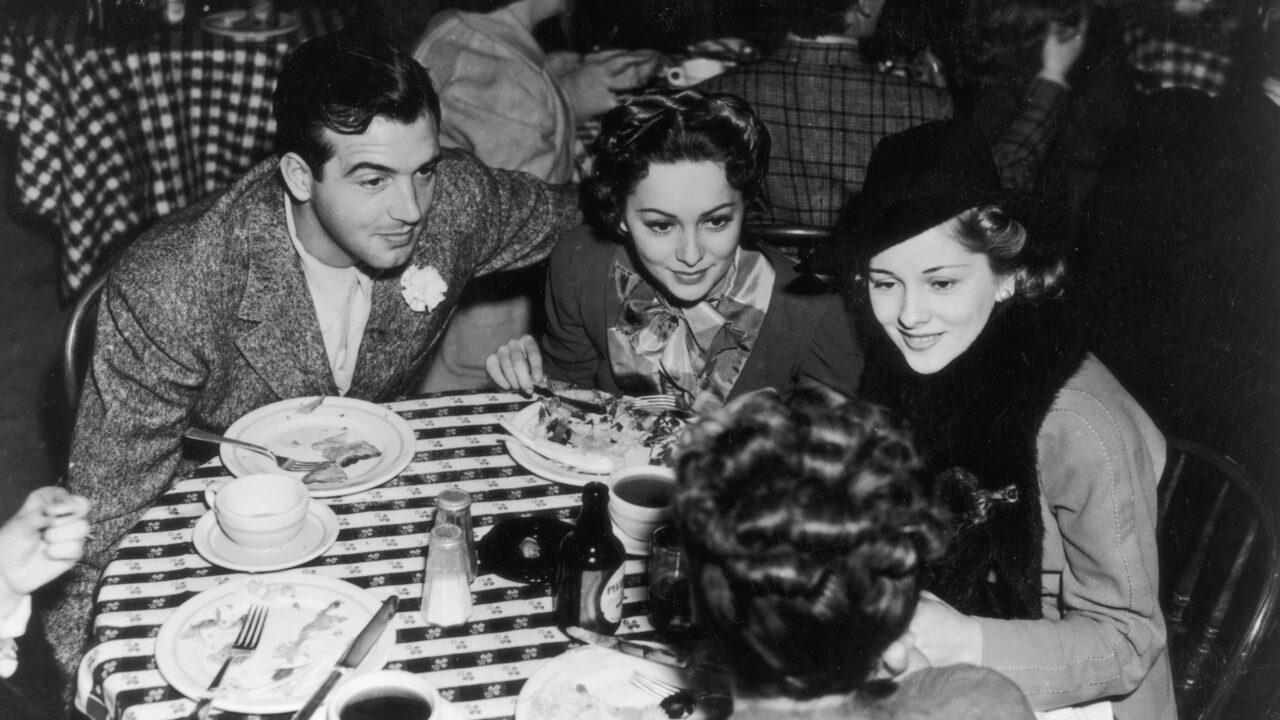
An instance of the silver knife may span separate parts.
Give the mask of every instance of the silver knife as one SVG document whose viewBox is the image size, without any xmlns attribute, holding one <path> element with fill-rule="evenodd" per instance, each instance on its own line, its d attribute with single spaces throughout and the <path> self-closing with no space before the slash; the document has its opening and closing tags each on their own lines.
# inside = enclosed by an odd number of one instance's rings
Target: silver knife
<svg viewBox="0 0 1280 720">
<path fill-rule="evenodd" d="M 594 645 L 655 662 L 672 667 L 683 668 L 688 666 L 690 659 L 687 653 L 682 653 L 651 645 L 598 633 L 576 626 L 571 626 L 564 630 L 572 638 Z"/>
<path fill-rule="evenodd" d="M 358 666 L 379 639 L 386 626 L 395 613 L 398 605 L 398 596 L 390 595 L 366 625 L 352 641 L 329 675 L 297 713 L 293 716 L 291 720 L 308 720 L 324 700 L 332 688 L 339 680 Z"/>
</svg>

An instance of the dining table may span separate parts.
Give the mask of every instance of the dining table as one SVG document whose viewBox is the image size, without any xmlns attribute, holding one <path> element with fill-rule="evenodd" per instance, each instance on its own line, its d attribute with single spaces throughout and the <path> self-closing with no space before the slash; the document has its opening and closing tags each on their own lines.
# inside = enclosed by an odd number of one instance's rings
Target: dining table
<svg viewBox="0 0 1280 720">
<path fill-rule="evenodd" d="M 530 584 L 503 579 L 482 565 L 470 586 L 473 608 L 467 623 L 447 628 L 426 624 L 420 611 L 427 543 L 438 493 L 453 487 L 470 494 L 474 534 L 478 541 L 502 520 L 539 516 L 572 522 L 581 504 L 580 484 L 543 479 L 515 460 L 508 451 L 500 421 L 533 402 L 516 393 L 464 391 L 417 396 L 383 405 L 407 421 L 414 435 L 412 457 L 405 469 L 387 482 L 348 495 L 320 498 L 338 518 L 338 539 L 319 556 L 287 571 L 323 576 L 355 585 L 377 601 L 396 594 L 400 602 L 392 623 L 395 643 L 383 667 L 413 672 L 428 681 L 466 718 L 515 718 L 516 701 L 528 677 L 575 644 L 557 628 L 552 617 L 551 582 Z M 231 476 L 218 457 L 173 484 L 143 515 L 121 542 L 116 556 L 106 567 L 94 603 L 90 645 L 79 666 L 75 703 L 92 720 L 161 720 L 187 717 L 196 703 L 167 682 L 157 663 L 157 638 L 166 621 L 197 594 L 250 576 L 206 562 L 193 544 L 193 528 L 208 511 L 205 489 Z M 648 637 L 646 559 L 629 553 L 625 562 L 623 614 L 618 634 Z M 255 715 L 221 712 L 219 718 L 289 718 L 291 713 Z M 273 573 L 253 573 L 268 580 Z"/>
<path fill-rule="evenodd" d="M 57 234 L 60 293 L 67 302 L 109 263 L 112 253 L 155 221 L 227 185 L 273 151 L 275 127 L 270 98 L 285 54 L 305 40 L 343 27 L 355 5 L 341 2 L 306 2 L 284 11 L 278 30 L 247 34 L 225 29 L 213 32 L 193 2 L 183 23 L 123 39 L 100 31 L 88 16 L 88 3 L 26 3 L 0 13 L 0 130 L 16 138 L 14 189 L 19 202 Z"/>
</svg>

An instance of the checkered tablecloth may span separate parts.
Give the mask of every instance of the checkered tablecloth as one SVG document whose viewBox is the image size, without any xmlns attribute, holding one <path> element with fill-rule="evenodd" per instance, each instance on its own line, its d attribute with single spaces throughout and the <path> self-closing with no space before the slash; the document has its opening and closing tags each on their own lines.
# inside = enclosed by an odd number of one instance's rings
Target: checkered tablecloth
<svg viewBox="0 0 1280 720">
<path fill-rule="evenodd" d="M 1143 87 L 1170 88 L 1180 87 L 1196 89 L 1215 96 L 1221 92 L 1226 85 L 1233 62 L 1229 56 L 1215 48 L 1198 46 L 1172 39 L 1157 37 L 1141 26 L 1126 29 L 1124 39 L 1129 48 L 1129 63 L 1144 76 L 1145 83 Z"/>
<path fill-rule="evenodd" d="M 497 418 L 525 406 L 529 401 L 509 392 L 431 396 L 389 404 L 415 429 L 417 448 L 411 465 L 386 485 L 352 495 L 324 500 L 339 517 L 340 531 L 335 546 L 300 569 L 352 582 L 380 601 L 393 592 L 402 598 L 394 622 L 396 642 L 386 667 L 418 673 L 438 688 L 468 718 L 513 718 L 516 699 L 527 677 L 571 645 L 551 620 L 550 585 L 522 585 L 483 573 L 471 584 L 475 610 L 466 626 L 444 630 L 426 626 L 420 614 L 423 556 L 437 492 L 454 486 L 470 493 L 477 538 L 504 519 L 535 514 L 573 520 L 580 502 L 581 488 L 537 478 L 515 462 L 506 452 Z M 228 476 L 216 459 L 166 493 L 123 541 L 118 557 L 108 566 L 95 605 L 92 643 L 80 667 L 76 704 L 93 719 L 166 720 L 186 717 L 195 704 L 168 685 L 156 666 L 156 636 L 165 620 L 197 593 L 245 575 L 208 564 L 192 547 L 192 528 L 206 511 L 203 490 L 212 479 Z M 643 559 L 627 559 L 623 634 L 649 631 Z M 221 713 L 228 720 L 245 717 L 234 713 Z M 286 719 L 288 714 L 263 717 Z"/>
<path fill-rule="evenodd" d="M 217 36 L 199 29 L 197 16 L 182 27 L 139 42 L 112 44 L 95 35 L 82 15 L 40 11 L 0 20 L 0 123 L 17 136 L 16 189 L 22 203 L 58 229 L 61 242 L 60 271 L 64 297 L 71 297 L 104 263 L 111 252 L 155 220 L 228 184 L 272 150 L 275 127 L 269 98 L 285 53 L 303 40 L 342 27 L 346 11 L 321 4 L 298 9 L 301 29 L 269 40 L 245 41 Z"/>
</svg>

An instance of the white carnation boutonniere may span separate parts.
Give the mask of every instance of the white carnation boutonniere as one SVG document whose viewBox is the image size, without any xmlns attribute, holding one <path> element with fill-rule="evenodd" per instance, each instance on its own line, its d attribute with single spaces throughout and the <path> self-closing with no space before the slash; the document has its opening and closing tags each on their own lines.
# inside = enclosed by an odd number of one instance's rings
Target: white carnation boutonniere
<svg viewBox="0 0 1280 720">
<path fill-rule="evenodd" d="M 444 299 L 448 288 L 447 282 L 443 278 L 437 269 L 430 265 L 423 267 L 412 265 L 405 270 L 401 278 L 402 295 L 413 312 L 430 312 Z"/>
</svg>

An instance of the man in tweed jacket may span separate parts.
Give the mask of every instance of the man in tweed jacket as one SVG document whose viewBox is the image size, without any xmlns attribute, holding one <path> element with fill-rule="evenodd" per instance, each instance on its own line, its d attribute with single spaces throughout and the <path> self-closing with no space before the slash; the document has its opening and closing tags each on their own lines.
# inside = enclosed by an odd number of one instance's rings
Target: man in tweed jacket
<svg viewBox="0 0 1280 720">
<path fill-rule="evenodd" d="M 765 183 L 770 208 L 762 220 L 775 223 L 794 223 L 827 227 L 835 226 L 847 197 L 860 189 L 869 157 L 879 139 L 929 121 L 951 117 L 951 103 L 946 93 L 928 85 L 881 72 L 862 59 L 857 40 L 873 33 L 884 0 L 816 0 L 778 4 L 779 23 L 790 31 L 779 47 L 760 61 L 737 68 L 697 85 L 700 91 L 734 94 L 746 100 L 769 128 L 772 141 L 770 167 Z"/>
<path fill-rule="evenodd" d="M 475 275 L 532 264 L 547 255 L 556 236 L 581 221 L 573 188 L 549 186 L 525 174 L 487 169 L 471 155 L 439 148 L 439 104 L 424 67 L 381 41 L 340 33 L 311 40 L 299 47 L 283 66 L 274 98 L 281 156 L 262 163 L 221 194 L 171 216 L 131 245 L 114 266 L 101 306 L 94 354 L 79 409 L 69 474 L 70 488 L 93 500 L 94 537 L 62 596 L 44 617 L 62 671 L 72 673 L 83 652 L 95 583 L 122 538 L 175 479 L 188 474 L 198 461 L 180 439 L 189 426 L 220 432 L 247 412 L 282 399 L 323 393 L 383 402 L 416 388 L 466 282 Z M 428 280 L 411 299 L 400 284 L 406 269 Z"/>
</svg>

